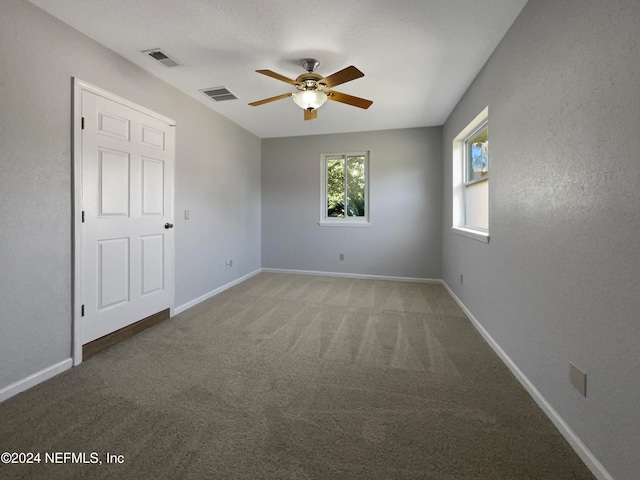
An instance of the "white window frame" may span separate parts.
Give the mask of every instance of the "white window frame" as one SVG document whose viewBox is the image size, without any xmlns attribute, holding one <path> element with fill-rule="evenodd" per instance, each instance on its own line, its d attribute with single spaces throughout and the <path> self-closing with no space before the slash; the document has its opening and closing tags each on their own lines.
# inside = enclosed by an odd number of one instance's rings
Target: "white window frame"
<svg viewBox="0 0 640 480">
<path fill-rule="evenodd" d="M 453 167 L 452 171 L 453 183 L 453 217 L 452 232 L 477 240 L 487 243 L 489 242 L 489 229 L 478 228 L 467 224 L 467 213 L 466 200 L 468 187 L 476 185 L 481 182 L 488 182 L 489 180 L 491 167 L 489 165 L 489 173 L 485 176 L 476 180 L 467 181 L 467 152 L 466 143 L 481 130 L 488 127 L 489 120 L 488 115 L 488 106 L 453 139 Z M 488 200 L 485 208 L 489 209 Z"/>
<path fill-rule="evenodd" d="M 318 225 L 322 226 L 359 227 L 366 227 L 370 226 L 369 176 L 369 151 L 362 151 L 360 152 L 349 152 L 327 153 L 321 155 L 321 185 L 320 220 Z M 328 166 L 328 160 L 342 157 L 346 158 L 353 156 L 364 156 L 365 162 L 365 215 L 362 217 L 327 217 L 327 202 L 328 196 L 327 188 L 328 174 L 327 170 Z"/>
</svg>

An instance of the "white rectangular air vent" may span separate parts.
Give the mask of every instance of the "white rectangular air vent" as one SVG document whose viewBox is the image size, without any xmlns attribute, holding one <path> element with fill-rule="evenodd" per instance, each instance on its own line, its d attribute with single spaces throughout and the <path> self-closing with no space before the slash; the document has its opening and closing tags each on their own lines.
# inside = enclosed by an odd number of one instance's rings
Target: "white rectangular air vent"
<svg viewBox="0 0 640 480">
<path fill-rule="evenodd" d="M 160 63 L 167 67 L 174 67 L 179 66 L 179 63 L 165 53 L 159 49 L 151 49 L 153 50 L 148 50 L 141 52 L 158 61 Z"/>
<path fill-rule="evenodd" d="M 221 101 L 237 99 L 238 98 L 225 87 L 214 87 L 207 89 L 201 90 L 204 94 L 216 101 Z"/>
</svg>

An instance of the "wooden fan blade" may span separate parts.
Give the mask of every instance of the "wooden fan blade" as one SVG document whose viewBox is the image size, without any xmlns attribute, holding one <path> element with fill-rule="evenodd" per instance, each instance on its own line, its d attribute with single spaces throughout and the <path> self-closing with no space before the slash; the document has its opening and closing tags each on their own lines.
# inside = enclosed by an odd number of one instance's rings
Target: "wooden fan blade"
<svg viewBox="0 0 640 480">
<path fill-rule="evenodd" d="M 319 83 L 325 84 L 328 89 L 333 87 L 350 81 L 364 76 L 364 74 L 354 66 L 349 66 L 319 81 Z"/>
<path fill-rule="evenodd" d="M 300 83 L 295 80 L 289 78 L 277 73 L 270 70 L 256 70 L 256 72 L 271 77 L 289 84 L 296 85 Z"/>
<path fill-rule="evenodd" d="M 304 120 L 311 120 L 317 118 L 317 109 L 309 110 L 305 109 L 304 112 Z"/>
<path fill-rule="evenodd" d="M 369 108 L 373 102 L 369 100 L 361 98 L 338 92 L 334 91 L 326 91 L 329 95 L 327 100 L 331 100 L 365 109 Z"/>
<path fill-rule="evenodd" d="M 292 93 L 287 93 L 273 97 L 267 98 L 262 100 L 249 103 L 250 106 L 257 106 L 274 101 L 285 98 L 290 97 L 294 94 Z"/>
</svg>

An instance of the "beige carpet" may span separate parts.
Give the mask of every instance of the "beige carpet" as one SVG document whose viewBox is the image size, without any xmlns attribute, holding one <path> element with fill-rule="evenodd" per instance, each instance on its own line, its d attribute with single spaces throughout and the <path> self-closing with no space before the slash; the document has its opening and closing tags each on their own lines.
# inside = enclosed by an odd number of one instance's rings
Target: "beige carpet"
<svg viewBox="0 0 640 480">
<path fill-rule="evenodd" d="M 41 453 L 41 464 L 0 465 L 0 478 L 23 479 L 415 479 L 441 480 L 594 479 L 585 466 L 439 285 L 262 273 L 223 293 L 84 362 L 80 366 L 0 404 L 0 451 Z M 45 452 L 86 453 L 86 461 L 101 460 L 103 464 L 45 463 Z M 123 464 L 106 464 L 106 453 L 122 455 Z"/>
</svg>

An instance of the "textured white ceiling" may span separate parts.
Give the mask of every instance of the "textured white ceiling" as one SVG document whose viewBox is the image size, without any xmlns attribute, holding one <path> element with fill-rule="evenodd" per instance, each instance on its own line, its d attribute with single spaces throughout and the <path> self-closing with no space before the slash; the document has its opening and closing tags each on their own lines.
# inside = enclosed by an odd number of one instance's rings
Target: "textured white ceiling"
<svg viewBox="0 0 640 480">
<path fill-rule="evenodd" d="M 528 0 L 326 0 L 319 2 L 298 2 L 273 0 L 29 0 L 34 4 L 198 100 L 261 138 L 442 125 Z M 294 79 L 304 71 L 298 61 L 306 57 L 315 57 L 322 63 L 316 72 L 326 76 L 352 64 L 365 73 L 364 77 L 336 87 L 337 91 L 373 100 L 373 104 L 367 111 L 336 102 L 328 102 L 318 110 L 318 119 L 303 121 L 303 112 L 290 98 L 252 108 L 247 103 L 296 90 L 293 86 L 256 73 L 255 69 L 269 69 Z M 182 65 L 169 70 L 140 52 L 159 47 Z M 202 94 L 200 90 L 224 85 L 240 99 L 217 103 Z"/>
</svg>

